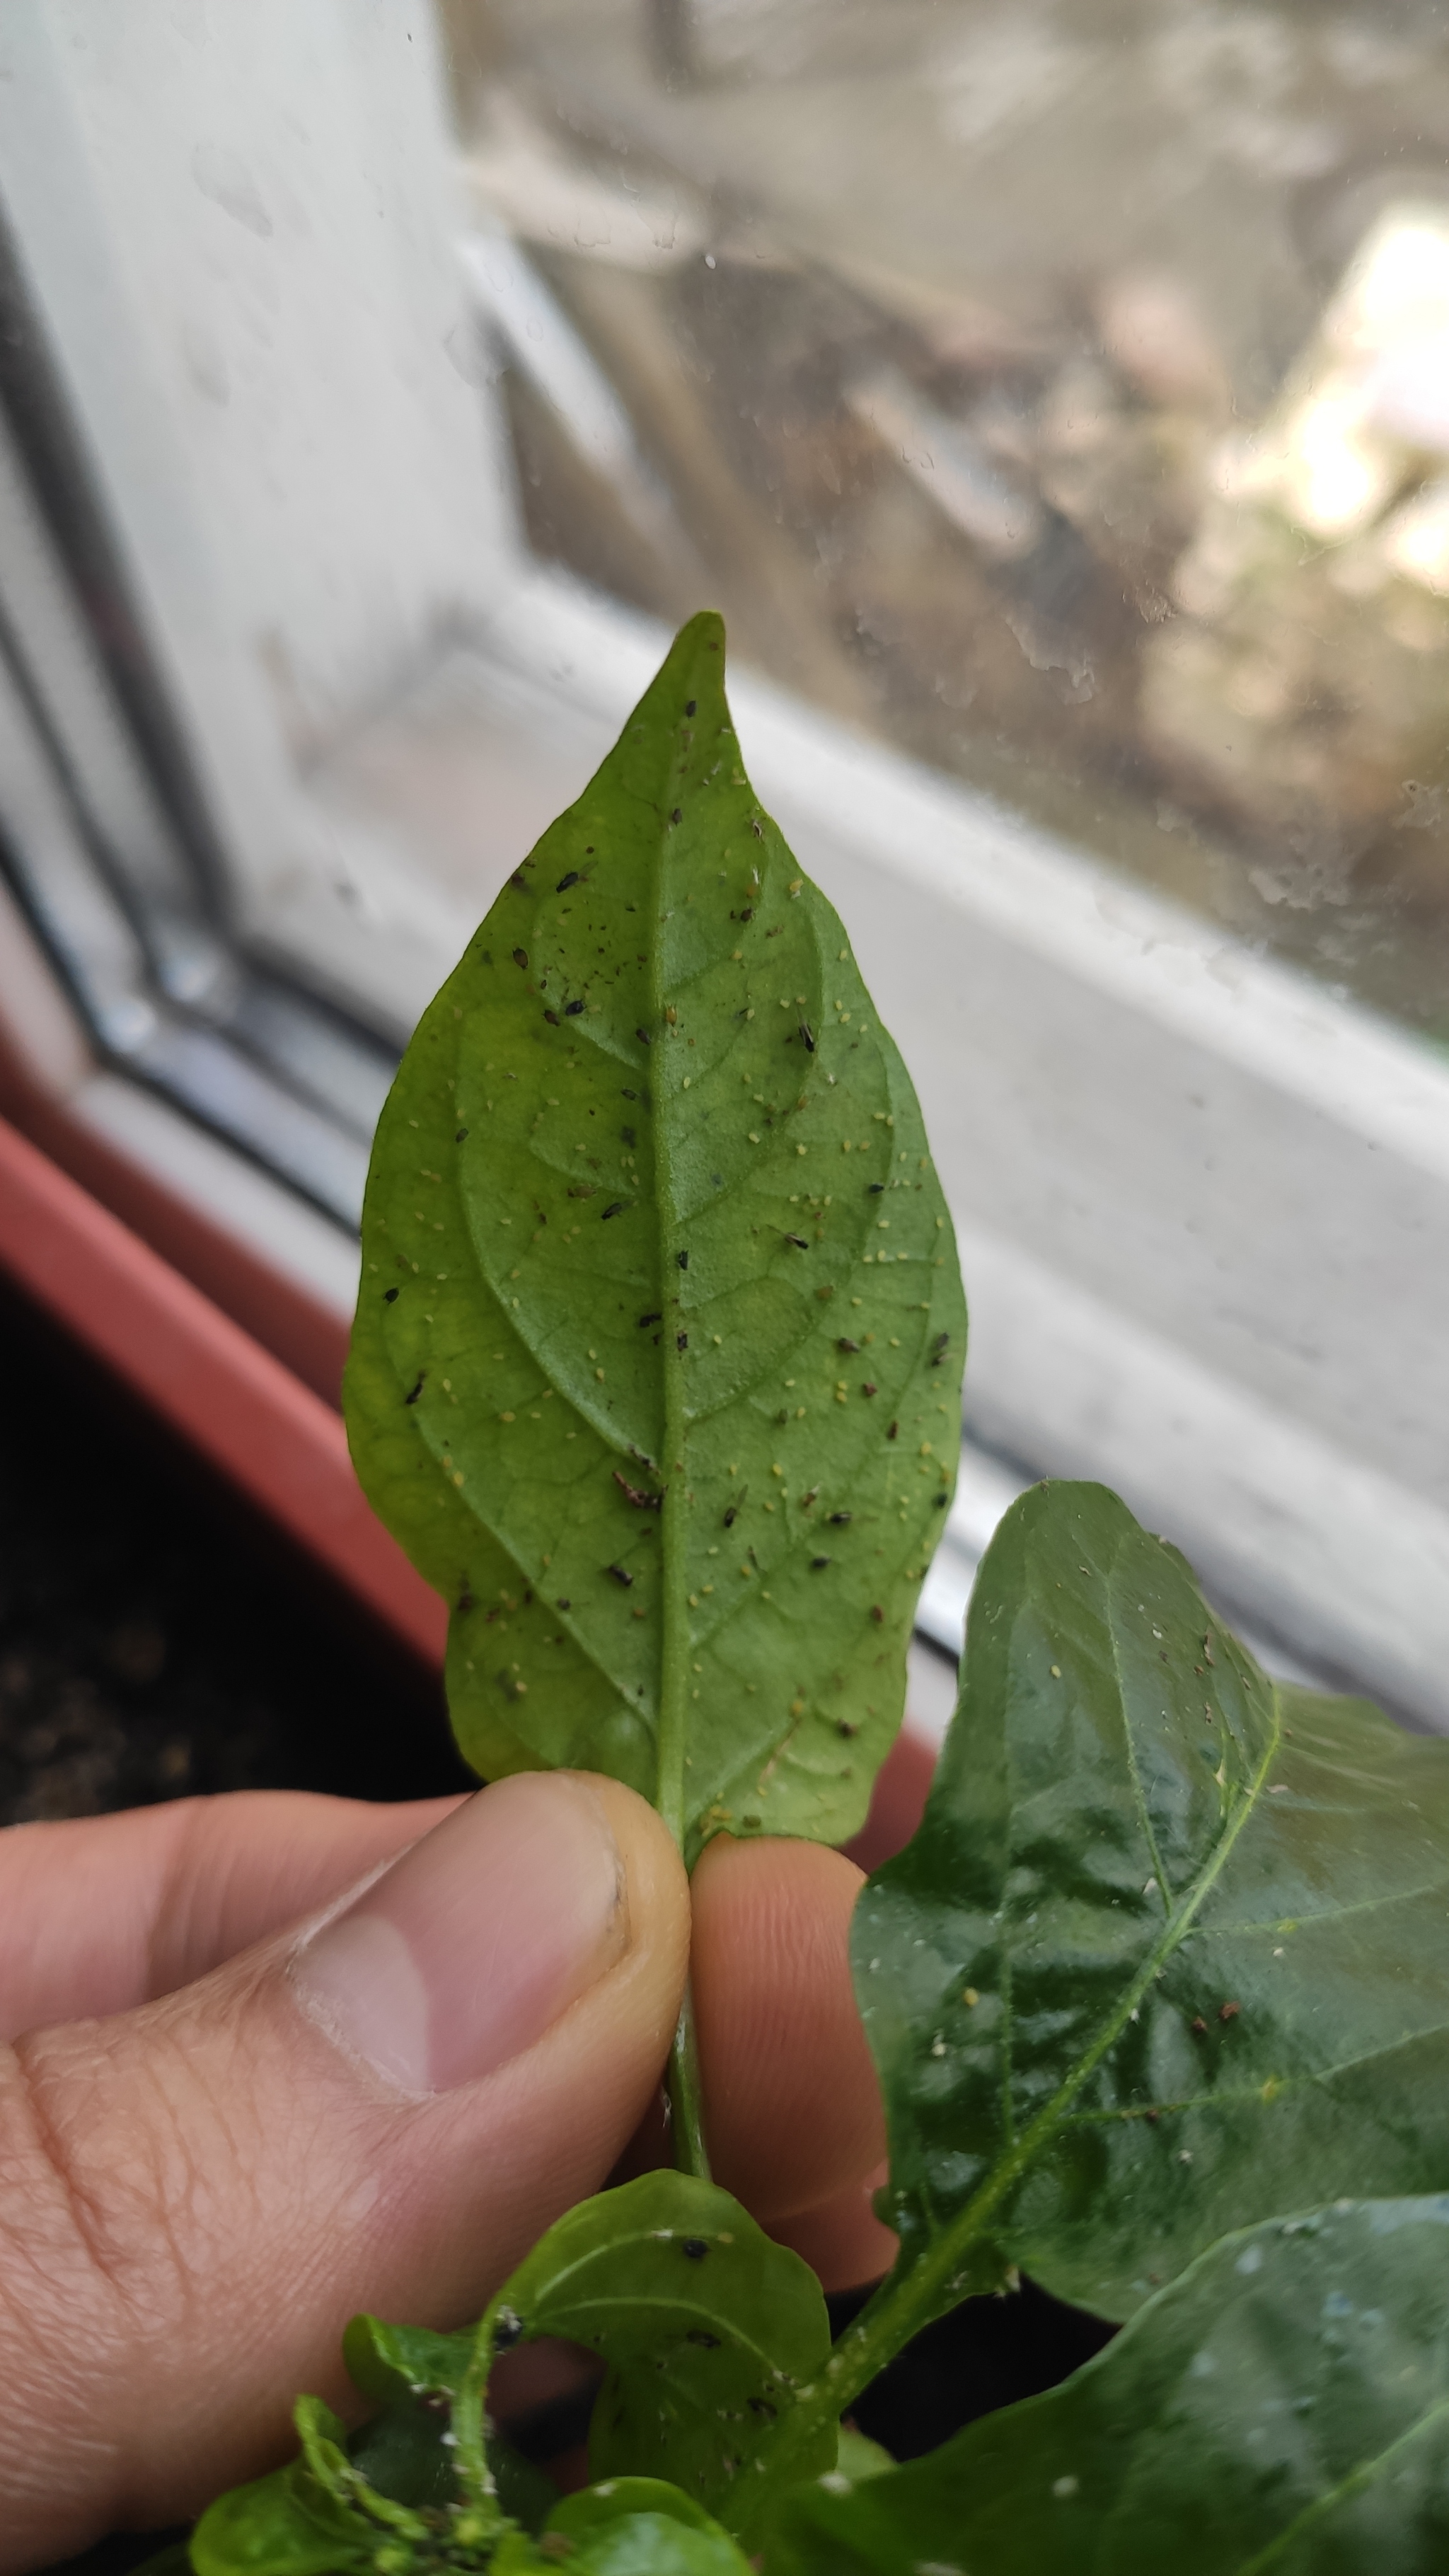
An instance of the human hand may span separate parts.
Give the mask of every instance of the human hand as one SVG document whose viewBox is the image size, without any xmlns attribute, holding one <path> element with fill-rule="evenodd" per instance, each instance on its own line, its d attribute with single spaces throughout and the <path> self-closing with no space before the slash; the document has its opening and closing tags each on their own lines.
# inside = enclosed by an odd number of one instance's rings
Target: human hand
<svg viewBox="0 0 1449 2576">
<path fill-rule="evenodd" d="M 574 1774 L 531 1774 L 469 1799 L 387 1807 L 276 1792 L 187 1801 L 102 1819 L 9 1828 L 0 1844 L 0 2058 L 0 2495 L 0 2570 L 30 2568 L 114 2528 L 164 2525 L 289 2453 L 291 2396 L 308 2388 L 347 2411 L 340 2330 L 358 2308 L 447 2328 L 467 2320 L 561 2211 L 603 2185 L 654 2099 L 690 1952 L 690 1889 L 656 1814 L 618 1784 Z M 851 1996 L 844 1935 L 860 1874 L 840 1855 L 801 1843 L 719 1839 L 701 1859 L 693 1889 L 693 1975 L 715 2175 L 837 2287 L 881 2271 L 894 2248 L 868 2208 L 883 2142 L 878 2094 Z"/>
</svg>

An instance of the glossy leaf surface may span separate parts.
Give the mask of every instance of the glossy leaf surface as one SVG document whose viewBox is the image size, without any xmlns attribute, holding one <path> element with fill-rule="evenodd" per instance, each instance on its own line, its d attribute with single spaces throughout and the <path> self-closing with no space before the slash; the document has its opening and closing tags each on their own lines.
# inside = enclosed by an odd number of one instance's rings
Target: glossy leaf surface
<svg viewBox="0 0 1449 2576">
<path fill-rule="evenodd" d="M 1272 2222 L 1225 2240 L 1157 2296 L 1102 2354 L 1049 2394 L 983 2418 L 927 2459 L 847 2491 L 803 2490 L 783 2505 L 765 2557 L 766 2576 L 1000 2576 L 1266 2576 L 1437 2576 L 1449 2560 L 1449 2200 L 1342 2204 L 1305 2219 Z"/>
<path fill-rule="evenodd" d="M 981 1567 L 970 1616 L 961 1702 L 919 1834 L 863 1893 L 852 1934 L 857 1990 L 886 2093 L 891 2141 L 890 2216 L 931 2313 L 1016 2262 L 1056 2293 L 1109 2317 L 1124 2317 L 1219 2235 L 1259 2217 L 1339 2193 L 1399 2194 L 1449 2184 L 1449 1744 L 1408 1736 L 1366 1704 L 1274 1687 L 1208 1610 L 1185 1562 L 1100 1486 L 1038 1486 L 1010 1510 Z"/>
<path fill-rule="evenodd" d="M 908 1075 L 875 1015 L 837 916 L 797 866 L 747 782 L 725 700 L 721 622 L 703 615 L 686 627 L 601 770 L 516 873 L 414 1035 L 377 1130 L 363 1225 L 362 1284 L 345 1394 L 352 1450 L 371 1501 L 452 1608 L 447 1686 L 461 1748 L 484 1776 L 561 1763 L 604 1768 L 654 1798 L 694 1846 L 717 1825 L 838 1839 L 855 1829 L 902 1712 L 905 1639 L 955 1472 L 965 1317 L 951 1232 Z"/>
<path fill-rule="evenodd" d="M 597 2352 L 608 2366 L 590 2430 L 590 2462 L 593 2478 L 664 2477 L 726 2524 L 733 2524 L 741 2477 L 759 2441 L 788 2411 L 796 2387 L 819 2377 L 829 2349 L 829 2321 L 818 2282 L 806 2263 L 771 2241 L 729 2194 L 693 2178 L 658 2171 L 582 2204 L 557 2223 L 502 2290 L 493 2312 L 509 2334 L 562 2336 Z M 800 2466 L 804 2475 L 834 2463 L 834 2424 L 819 2435 Z"/>
</svg>

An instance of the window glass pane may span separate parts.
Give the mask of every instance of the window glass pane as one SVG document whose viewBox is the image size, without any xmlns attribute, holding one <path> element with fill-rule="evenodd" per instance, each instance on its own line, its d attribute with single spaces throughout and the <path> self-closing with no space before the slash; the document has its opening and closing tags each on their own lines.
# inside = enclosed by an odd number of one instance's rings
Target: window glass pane
<svg viewBox="0 0 1449 2576">
<path fill-rule="evenodd" d="M 994 793 L 1325 979 L 1448 1038 L 1444 940 L 1449 888 L 1449 57 L 1436 8 L 1235 8 L 1214 0 L 1116 0 L 1086 7 L 827 0 L 452 0 L 449 17 L 477 215 L 513 235 L 623 401 L 637 446 L 605 454 L 569 432 L 536 337 L 513 331 L 506 390 L 533 544 L 669 616 L 706 582 L 731 615 L 737 648 L 804 695 Z M 493 289 L 505 331 L 511 290 L 500 266 Z"/>
</svg>

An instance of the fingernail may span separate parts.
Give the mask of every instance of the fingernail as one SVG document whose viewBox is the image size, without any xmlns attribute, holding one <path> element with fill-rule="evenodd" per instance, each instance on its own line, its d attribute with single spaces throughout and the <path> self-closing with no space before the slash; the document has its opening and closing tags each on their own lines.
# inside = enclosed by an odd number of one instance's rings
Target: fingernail
<svg viewBox="0 0 1449 2576">
<path fill-rule="evenodd" d="M 621 1956 L 630 1938 L 624 1871 L 602 1804 L 588 1782 L 569 1774 L 523 1774 L 488 1787 L 422 1839 L 300 1950 L 291 1967 L 300 2002 L 342 2046 L 410 2093 L 436 2093 L 476 2080 L 528 2047 Z"/>
</svg>

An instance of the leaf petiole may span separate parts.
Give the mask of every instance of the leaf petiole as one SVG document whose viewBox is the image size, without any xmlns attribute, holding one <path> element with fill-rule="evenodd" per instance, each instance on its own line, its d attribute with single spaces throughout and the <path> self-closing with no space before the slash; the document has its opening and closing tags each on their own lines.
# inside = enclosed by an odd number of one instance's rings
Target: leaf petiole
<svg viewBox="0 0 1449 2576">
<path fill-rule="evenodd" d="M 687 1980 L 679 2018 L 671 2048 L 666 2077 L 666 2095 L 671 2134 L 672 2158 L 676 2170 L 709 2182 L 711 2171 L 703 2127 L 702 2091 L 691 1985 Z"/>
</svg>

